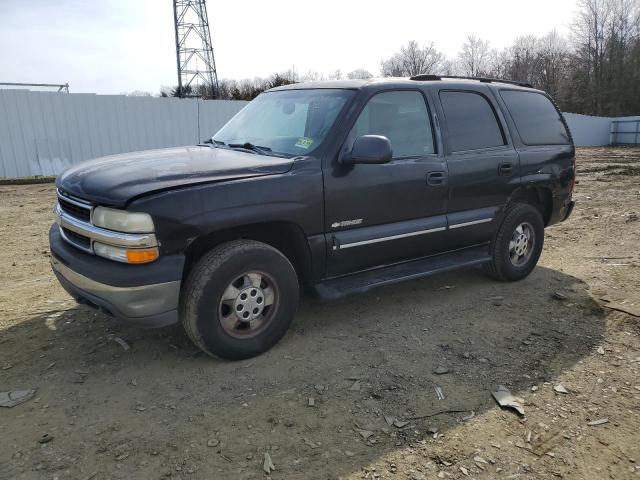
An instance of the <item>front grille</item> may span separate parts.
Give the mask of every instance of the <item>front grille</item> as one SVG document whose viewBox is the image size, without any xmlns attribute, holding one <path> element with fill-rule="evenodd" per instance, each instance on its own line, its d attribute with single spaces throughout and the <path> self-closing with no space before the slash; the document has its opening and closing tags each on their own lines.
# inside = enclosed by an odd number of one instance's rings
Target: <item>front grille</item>
<svg viewBox="0 0 640 480">
<path fill-rule="evenodd" d="M 79 234 L 68 229 L 63 227 L 62 231 L 67 240 L 71 243 L 84 249 L 90 250 L 91 246 L 91 240 L 87 237 L 83 235 Z"/>
<path fill-rule="evenodd" d="M 90 222 L 90 216 L 91 210 L 89 206 L 86 207 L 82 207 L 74 203 L 72 203 L 63 198 L 59 196 L 58 201 L 61 209 L 66 213 L 73 217 L 86 222 Z"/>
</svg>

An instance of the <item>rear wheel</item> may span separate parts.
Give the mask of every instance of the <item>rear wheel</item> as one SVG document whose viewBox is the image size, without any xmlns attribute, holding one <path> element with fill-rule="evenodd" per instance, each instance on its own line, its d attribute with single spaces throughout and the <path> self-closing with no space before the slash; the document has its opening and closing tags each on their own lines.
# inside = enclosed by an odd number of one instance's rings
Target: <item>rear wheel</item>
<svg viewBox="0 0 640 480">
<path fill-rule="evenodd" d="M 504 281 L 515 281 L 525 278 L 535 267 L 542 251 L 544 236 L 544 223 L 540 212 L 532 205 L 519 203 L 512 206 L 507 211 L 492 243 L 491 249 L 492 259 L 485 267 L 485 271 L 492 277 Z"/>
<path fill-rule="evenodd" d="M 294 317 L 299 298 L 299 288 L 295 270 L 286 257 L 273 247 L 256 241 L 240 240 L 221 245 L 204 256 L 197 264 L 189 275 L 182 293 L 181 306 L 181 320 L 187 333 L 194 343 L 208 354 L 227 359 L 242 359 L 256 356 L 272 347 L 286 332 Z"/>
</svg>

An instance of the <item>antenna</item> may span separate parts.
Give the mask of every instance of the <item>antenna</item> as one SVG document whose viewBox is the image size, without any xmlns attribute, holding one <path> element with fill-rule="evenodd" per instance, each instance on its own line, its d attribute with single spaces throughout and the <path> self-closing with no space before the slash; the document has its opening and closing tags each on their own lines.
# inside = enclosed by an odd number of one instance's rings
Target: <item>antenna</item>
<svg viewBox="0 0 640 480">
<path fill-rule="evenodd" d="M 178 92 L 180 97 L 191 96 L 199 96 L 204 93 L 214 98 L 218 97 L 219 88 L 205 0 L 173 0 L 178 81 Z"/>
</svg>

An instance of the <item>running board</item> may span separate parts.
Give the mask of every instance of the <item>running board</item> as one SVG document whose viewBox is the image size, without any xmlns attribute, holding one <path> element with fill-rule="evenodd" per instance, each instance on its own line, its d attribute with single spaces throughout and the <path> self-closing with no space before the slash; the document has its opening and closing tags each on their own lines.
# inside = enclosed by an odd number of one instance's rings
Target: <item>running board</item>
<svg viewBox="0 0 640 480">
<path fill-rule="evenodd" d="M 487 245 L 480 246 L 405 262 L 334 278 L 318 283 L 312 287 L 318 297 L 323 300 L 332 300 L 354 294 L 366 292 L 376 287 L 401 282 L 451 270 L 478 265 L 488 262 L 491 258 L 489 254 Z"/>
</svg>

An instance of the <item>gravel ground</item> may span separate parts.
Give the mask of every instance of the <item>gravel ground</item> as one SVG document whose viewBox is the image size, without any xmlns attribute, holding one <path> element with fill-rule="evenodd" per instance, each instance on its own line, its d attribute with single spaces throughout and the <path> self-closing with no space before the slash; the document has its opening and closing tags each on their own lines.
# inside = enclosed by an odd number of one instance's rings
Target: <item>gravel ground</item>
<svg viewBox="0 0 640 480">
<path fill-rule="evenodd" d="M 382 288 L 365 295 L 327 304 L 304 299 L 291 331 L 273 350 L 257 358 L 233 363 L 209 359 L 192 346 L 180 327 L 144 331 L 118 325 L 105 316 L 74 303 L 56 282 L 48 264 L 47 229 L 53 218 L 54 189 L 51 184 L 0 186 L 0 279 L 0 390 L 37 389 L 33 399 L 12 408 L 0 408 L 0 479 L 120 479 L 141 478 L 188 479 L 250 479 L 267 477 L 263 469 L 266 454 L 273 461 L 272 479 L 392 478 L 397 479 L 608 479 L 640 478 L 640 319 L 602 305 L 640 309 L 640 220 L 640 149 L 580 149 L 578 159 L 577 206 L 571 220 L 547 230 L 545 248 L 538 268 L 526 280 L 508 285 L 493 281 L 473 269 Z M 524 416 L 498 406 L 490 394 L 501 384 L 523 400 Z"/>
</svg>

